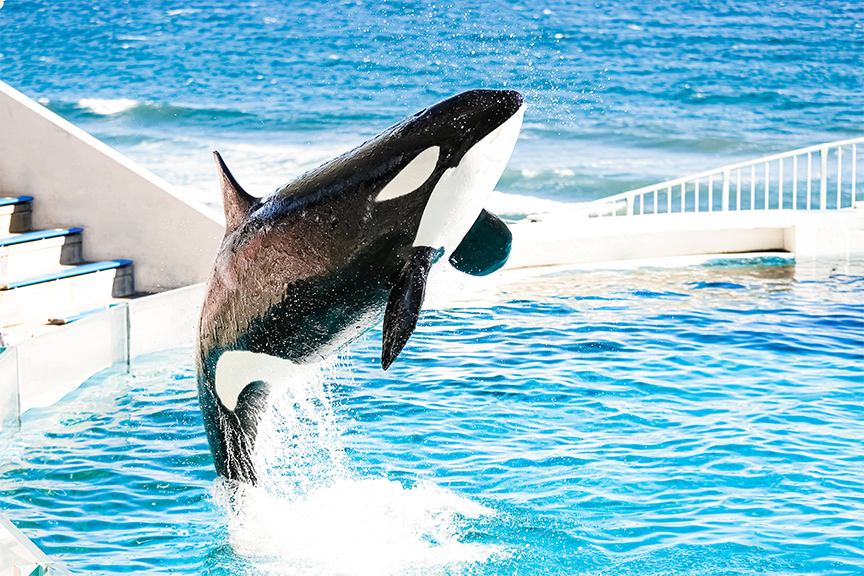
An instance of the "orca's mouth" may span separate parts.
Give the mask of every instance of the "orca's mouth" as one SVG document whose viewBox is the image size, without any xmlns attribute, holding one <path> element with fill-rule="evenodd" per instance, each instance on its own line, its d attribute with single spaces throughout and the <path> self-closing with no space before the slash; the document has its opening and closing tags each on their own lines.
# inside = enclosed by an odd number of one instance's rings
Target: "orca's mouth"
<svg viewBox="0 0 864 576">
<path fill-rule="evenodd" d="M 498 90 L 478 89 L 461 93 L 421 111 L 417 116 L 448 115 L 457 115 L 472 111 L 490 118 L 497 118 L 501 124 L 519 111 L 523 104 L 523 98 L 520 93 L 512 90 Z"/>
</svg>

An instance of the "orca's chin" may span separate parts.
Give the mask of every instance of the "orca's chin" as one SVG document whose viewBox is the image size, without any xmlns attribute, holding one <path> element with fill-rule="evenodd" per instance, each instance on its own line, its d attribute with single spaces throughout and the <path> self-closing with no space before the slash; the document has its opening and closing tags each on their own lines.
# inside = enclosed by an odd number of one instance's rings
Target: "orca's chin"
<svg viewBox="0 0 864 576">
<path fill-rule="evenodd" d="M 517 140 L 524 115 L 525 108 L 520 96 L 518 109 L 501 124 L 467 151 L 458 165 L 445 171 L 435 187 L 425 207 L 414 243 L 414 247 L 425 246 L 443 249 L 446 257 L 450 256 L 474 224 L 505 168 Z"/>
</svg>

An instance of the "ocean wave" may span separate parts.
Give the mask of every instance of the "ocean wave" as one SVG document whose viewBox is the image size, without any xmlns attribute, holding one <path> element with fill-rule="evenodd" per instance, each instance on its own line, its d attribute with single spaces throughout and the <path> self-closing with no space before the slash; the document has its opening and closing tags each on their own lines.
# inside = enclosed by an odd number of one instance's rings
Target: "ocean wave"
<svg viewBox="0 0 864 576">
<path fill-rule="evenodd" d="M 92 112 L 99 115 L 112 115 L 121 113 L 130 110 L 139 104 L 137 101 L 125 98 L 112 99 L 85 98 L 78 101 L 78 107 L 87 109 Z"/>
<path fill-rule="evenodd" d="M 74 102 L 59 101 L 44 99 L 39 102 L 56 113 L 74 121 L 107 116 L 119 119 L 131 119 L 139 122 L 157 124 L 167 122 L 187 125 L 191 122 L 203 122 L 210 126 L 217 125 L 221 127 L 232 126 L 238 119 L 257 120 L 255 115 L 242 110 L 227 108 L 210 108 L 187 106 L 154 101 L 142 101 L 126 98 L 107 98 L 87 97 Z"/>
<path fill-rule="evenodd" d="M 575 208 L 575 202 L 563 202 L 540 197 L 515 194 L 506 194 L 495 190 L 490 197 L 486 204 L 486 209 L 505 219 L 518 220 L 530 214 L 553 212 Z"/>
<path fill-rule="evenodd" d="M 522 140 L 543 143 L 554 143 L 560 151 L 555 157 L 560 158 L 562 150 L 587 151 L 591 156 L 617 151 L 619 161 L 628 160 L 634 149 L 668 150 L 673 153 L 712 153 L 723 163 L 723 157 L 736 158 L 745 154 L 754 156 L 765 155 L 789 149 L 790 144 L 788 135 L 778 135 L 773 138 L 763 136 L 757 140 L 750 137 L 746 133 L 734 134 L 707 133 L 697 136 L 679 133 L 659 124 L 645 123 L 614 126 L 609 122 L 602 130 L 596 127 L 571 125 L 523 126 Z M 810 140 L 801 139 L 797 142 L 793 142 L 791 146 L 813 144 Z"/>
<path fill-rule="evenodd" d="M 569 168 L 507 168 L 495 189 L 509 196 L 532 198 L 547 204 L 550 210 L 554 210 L 557 204 L 590 201 L 640 187 L 661 180 L 659 177 L 654 179 L 637 178 L 630 174 L 621 174 L 620 166 L 613 159 L 607 167 L 598 166 L 598 162 L 584 162 L 579 171 Z M 525 213 L 538 212 L 534 210 Z"/>
<path fill-rule="evenodd" d="M 322 110 L 313 110 L 282 101 L 268 106 L 256 101 L 242 102 L 229 102 L 223 107 L 150 100 L 138 100 L 127 98 L 104 98 L 89 96 L 73 102 L 43 98 L 38 101 L 54 112 L 74 122 L 83 124 L 97 120 L 107 120 L 126 126 L 134 125 L 146 129 L 158 128 L 167 129 L 178 135 L 183 135 L 191 128 L 216 133 L 226 130 L 241 130 L 254 136 L 262 132 L 283 131 L 301 133 L 324 131 L 332 133 L 356 133 L 361 142 L 372 135 L 369 131 L 380 131 L 395 123 L 393 115 L 363 104 L 352 107 L 344 107 Z"/>
</svg>

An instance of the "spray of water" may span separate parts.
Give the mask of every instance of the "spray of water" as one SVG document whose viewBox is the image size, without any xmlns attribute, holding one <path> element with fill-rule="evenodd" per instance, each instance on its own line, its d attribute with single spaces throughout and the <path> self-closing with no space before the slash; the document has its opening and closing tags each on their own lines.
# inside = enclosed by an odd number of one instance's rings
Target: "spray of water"
<svg viewBox="0 0 864 576">
<path fill-rule="evenodd" d="M 257 486 L 230 486 L 224 482 L 217 483 L 214 496 L 227 512 L 229 540 L 234 552 L 267 574 L 320 575 L 454 574 L 503 554 L 499 546 L 463 542 L 471 522 L 493 514 L 493 510 L 426 481 L 407 486 L 386 478 L 365 476 L 353 468 L 347 450 L 347 422 L 334 399 L 339 367 L 332 362 L 290 382 L 274 395 L 269 411 L 260 424 L 255 463 L 261 479 Z"/>
</svg>

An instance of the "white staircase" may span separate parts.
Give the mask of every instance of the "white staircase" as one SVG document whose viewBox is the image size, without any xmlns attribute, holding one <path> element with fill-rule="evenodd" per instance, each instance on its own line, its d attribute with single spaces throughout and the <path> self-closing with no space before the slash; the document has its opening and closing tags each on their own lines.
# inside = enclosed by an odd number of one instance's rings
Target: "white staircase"
<svg viewBox="0 0 864 576">
<path fill-rule="evenodd" d="M 61 228 L 31 231 L 31 210 L 34 199 L 29 196 L 0 198 L 0 334 L 7 345 L 52 324 L 62 324 L 80 317 L 88 312 L 104 309 L 118 300 L 134 294 L 133 266 L 130 260 L 114 260 L 95 262 L 84 262 L 82 256 L 82 228 Z"/>
</svg>

